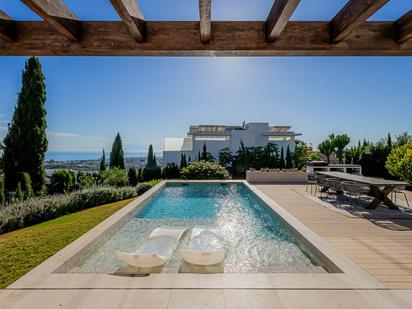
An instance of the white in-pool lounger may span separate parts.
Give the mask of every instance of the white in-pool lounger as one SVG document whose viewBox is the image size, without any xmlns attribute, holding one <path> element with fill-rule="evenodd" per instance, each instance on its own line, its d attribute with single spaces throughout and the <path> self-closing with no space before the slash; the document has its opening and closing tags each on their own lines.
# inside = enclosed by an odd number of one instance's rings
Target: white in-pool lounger
<svg viewBox="0 0 412 309">
<path fill-rule="evenodd" d="M 198 265 L 212 265 L 217 264 L 223 261 L 225 257 L 225 251 L 223 247 L 222 242 L 221 230 L 217 228 L 208 228 L 194 227 L 192 230 L 191 237 L 187 249 L 182 249 L 180 252 L 183 259 L 190 263 Z"/>
<path fill-rule="evenodd" d="M 140 246 L 135 252 L 131 253 L 116 251 L 116 256 L 128 264 L 137 267 L 155 267 L 163 265 L 170 258 L 180 239 L 186 230 L 187 229 L 176 227 L 161 227 L 153 230 L 150 235 L 147 241 Z"/>
</svg>

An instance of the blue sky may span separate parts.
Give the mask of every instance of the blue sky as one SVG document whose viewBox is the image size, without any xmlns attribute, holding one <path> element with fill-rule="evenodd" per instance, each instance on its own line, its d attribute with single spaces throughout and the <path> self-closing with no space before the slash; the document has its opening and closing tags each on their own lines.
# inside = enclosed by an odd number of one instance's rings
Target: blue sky
<svg viewBox="0 0 412 309">
<path fill-rule="evenodd" d="M 109 148 L 117 131 L 121 133 L 127 151 L 142 150 L 152 143 L 158 151 L 162 149 L 164 137 L 176 137 L 185 135 L 189 125 L 209 123 L 228 124 L 240 124 L 244 121 L 261 121 L 282 125 L 291 124 L 295 131 L 303 133 L 302 139 L 316 145 L 331 132 L 349 134 L 354 142 L 364 138 L 376 140 L 391 132 L 394 136 L 406 131 L 412 132 L 412 94 L 409 90 L 411 86 L 412 59 L 408 57 L 387 57 L 229 58 L 83 57 L 41 57 L 46 80 L 48 98 L 47 102 L 49 149 L 54 151 L 58 150 L 91 151 Z M 21 73 L 26 57 L 0 57 L 0 138 L 6 134 L 5 125 L 11 119 L 20 85 Z M 264 20 L 274 0 L 222 0 L 213 2 L 212 19 L 217 20 Z M 139 0 L 140 6 L 147 20 L 198 20 L 197 0 Z M 298 20 L 329 20 L 345 4 L 346 0 L 303 0 L 291 19 Z M 117 20 L 118 16 L 107 1 L 97 0 L 66 0 L 67 5 L 83 20 Z M 412 8 L 412 0 L 393 0 L 370 19 L 377 20 L 395 20 Z M 1 0 L 0 8 L 19 21 L 40 19 L 17 0 Z"/>
</svg>

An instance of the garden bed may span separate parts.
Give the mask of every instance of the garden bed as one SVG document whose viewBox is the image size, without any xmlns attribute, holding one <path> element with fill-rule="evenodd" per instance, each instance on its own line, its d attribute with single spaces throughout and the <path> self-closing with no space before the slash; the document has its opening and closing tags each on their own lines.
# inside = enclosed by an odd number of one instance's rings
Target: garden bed
<svg viewBox="0 0 412 309">
<path fill-rule="evenodd" d="M 246 172 L 246 180 L 250 183 L 259 183 L 282 184 L 302 184 L 307 182 L 307 175 L 305 172 L 292 170 L 255 170 L 253 171 L 251 170 Z"/>
</svg>

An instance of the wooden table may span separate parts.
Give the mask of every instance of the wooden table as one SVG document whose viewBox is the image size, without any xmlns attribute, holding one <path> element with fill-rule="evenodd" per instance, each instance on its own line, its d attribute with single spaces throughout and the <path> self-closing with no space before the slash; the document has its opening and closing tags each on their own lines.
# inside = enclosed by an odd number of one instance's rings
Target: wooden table
<svg viewBox="0 0 412 309">
<path fill-rule="evenodd" d="M 410 185 L 406 182 L 394 180 L 388 180 L 379 178 L 362 176 L 351 174 L 339 172 L 317 172 L 317 174 L 324 175 L 328 177 L 335 178 L 346 181 L 350 181 L 368 185 L 370 189 L 370 196 L 374 197 L 374 200 L 368 205 L 367 209 L 374 209 L 382 202 L 386 205 L 391 209 L 398 209 L 398 207 L 392 202 L 388 196 L 394 188 L 398 187 L 402 187 Z"/>
</svg>

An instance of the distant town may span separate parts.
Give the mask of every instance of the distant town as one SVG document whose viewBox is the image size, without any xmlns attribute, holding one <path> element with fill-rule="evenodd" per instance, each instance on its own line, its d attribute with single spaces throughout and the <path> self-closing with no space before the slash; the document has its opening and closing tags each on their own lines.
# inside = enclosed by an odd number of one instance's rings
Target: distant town
<svg viewBox="0 0 412 309">
<path fill-rule="evenodd" d="M 89 172 L 90 173 L 99 171 L 100 159 L 75 160 L 63 160 L 65 161 L 51 160 L 45 161 L 45 166 L 47 175 L 51 175 L 54 170 L 69 169 L 75 171 Z M 143 157 L 126 157 L 125 159 L 126 169 L 133 168 L 142 168 L 146 165 L 147 156 Z M 162 157 L 156 159 L 161 166 L 162 163 Z M 108 165 L 110 160 L 106 160 Z"/>
</svg>

